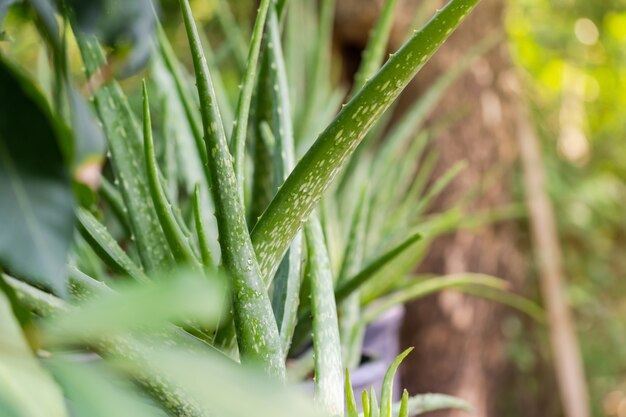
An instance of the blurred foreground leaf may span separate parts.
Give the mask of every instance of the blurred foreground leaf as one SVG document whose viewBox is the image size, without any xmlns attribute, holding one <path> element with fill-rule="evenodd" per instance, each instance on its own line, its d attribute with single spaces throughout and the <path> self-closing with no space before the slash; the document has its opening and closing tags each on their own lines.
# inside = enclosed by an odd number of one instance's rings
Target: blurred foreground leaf
<svg viewBox="0 0 626 417">
<path fill-rule="evenodd" d="M 44 98 L 32 82 L 0 57 L 0 90 L 2 94 L 0 101 L 0 197 L 0 217 L 3 227 L 0 236 L 0 266 L 29 281 L 49 286 L 58 293 L 65 294 L 66 274 L 66 258 L 72 236 L 74 220 L 74 201 L 70 181 L 59 145 L 60 130 L 46 105 Z"/>
</svg>

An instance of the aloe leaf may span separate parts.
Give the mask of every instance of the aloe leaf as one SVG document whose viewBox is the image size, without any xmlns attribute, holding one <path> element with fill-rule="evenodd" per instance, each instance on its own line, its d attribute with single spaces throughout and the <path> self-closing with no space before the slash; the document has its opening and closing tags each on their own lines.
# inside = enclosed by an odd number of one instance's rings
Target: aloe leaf
<svg viewBox="0 0 626 417">
<path fill-rule="evenodd" d="M 358 417 L 358 411 L 354 394 L 350 377 L 349 371 L 346 367 L 345 374 L 345 393 L 347 413 L 347 417 Z"/>
<path fill-rule="evenodd" d="M 364 417 L 369 417 L 371 416 L 370 403 L 369 396 L 367 390 L 363 390 L 362 393 L 361 397 L 363 413 Z"/>
<path fill-rule="evenodd" d="M 229 151 L 211 83 L 210 75 L 201 49 L 196 27 L 187 0 L 181 0 L 180 4 L 191 48 L 200 100 L 205 142 L 210 156 L 209 166 L 213 180 L 212 192 L 215 204 L 223 263 L 232 280 L 232 291 L 235 326 L 242 360 L 259 363 L 270 374 L 283 378 L 285 371 L 284 360 L 278 331 L 269 300 L 247 229 L 243 206 Z"/>
<path fill-rule="evenodd" d="M 31 351 L 19 325 L 15 319 L 9 302 L 4 293 L 0 292 L 0 330 L 2 334 L 2 341 L 0 345 L 0 407 L 3 411 L 19 417 L 65 417 L 69 416 L 65 406 L 62 392 L 53 379 L 42 369 Z M 33 401 L 33 392 L 37 393 L 36 401 Z"/>
<path fill-rule="evenodd" d="M 370 37 L 367 45 L 363 52 L 361 62 L 354 81 L 353 91 L 358 91 L 365 85 L 367 81 L 379 68 L 384 56 L 391 32 L 394 16 L 394 12 L 397 0 L 386 0 L 376 23 L 370 34 Z"/>
<path fill-rule="evenodd" d="M 154 151 L 148 93 L 145 82 L 143 84 L 143 112 L 144 156 L 146 171 L 150 193 L 154 206 L 162 228 L 170 248 L 174 257 L 178 263 L 187 263 L 191 265 L 197 265 L 197 259 L 194 253 L 190 242 L 186 235 L 180 227 L 173 213 L 173 209 L 166 196 L 159 177 L 159 171 Z"/>
<path fill-rule="evenodd" d="M 293 389 L 250 368 L 239 366 L 231 361 L 226 361 L 221 357 L 211 352 L 191 351 L 159 347 L 152 350 L 143 361 L 137 363 L 127 362 L 130 373 L 141 372 L 147 367 L 152 373 L 169 376 L 180 388 L 207 410 L 211 410 L 211 415 L 240 417 L 255 416 L 290 417 L 297 416 L 303 417 L 321 417 L 326 415 L 311 403 L 312 402 Z"/>
<path fill-rule="evenodd" d="M 421 239 L 422 235 L 419 233 L 414 233 L 399 244 L 370 263 L 358 273 L 351 278 L 346 280 L 343 284 L 339 284 L 336 290 L 335 295 L 337 302 L 340 302 L 366 283 L 378 272 L 415 243 Z"/>
<path fill-rule="evenodd" d="M 381 417 L 392 417 L 392 404 L 393 382 L 395 375 L 400 364 L 403 360 L 414 348 L 410 347 L 397 356 L 389 367 L 385 375 L 382 386 L 381 399 Z"/>
<path fill-rule="evenodd" d="M 308 80 L 308 86 L 303 115 L 297 130 L 296 131 L 300 141 L 304 141 L 308 142 L 307 138 L 313 130 L 314 118 L 320 107 L 326 108 L 326 103 L 322 104 L 321 100 L 324 94 L 328 94 L 330 67 L 331 56 L 330 58 L 334 17 L 335 4 L 335 0 L 321 0 L 319 8 L 319 22 L 315 29 L 315 36 L 316 42 L 312 52 L 311 60 L 307 63 L 311 66 L 311 71 Z"/>
<path fill-rule="evenodd" d="M 383 165 L 389 153 L 400 144 L 410 139 L 416 132 L 443 95 L 454 82 L 469 69 L 472 63 L 497 43 L 498 36 L 487 36 L 470 49 L 453 65 L 435 80 L 434 82 L 416 102 L 406 111 L 387 136 L 387 139 L 381 150 L 381 157 L 379 159 Z"/>
<path fill-rule="evenodd" d="M 149 278 L 144 273 L 128 256 L 109 233 L 105 226 L 100 223 L 90 212 L 84 209 L 80 208 L 77 213 L 78 223 L 78 229 L 85 240 L 89 245 L 98 255 L 102 261 L 116 273 L 122 275 L 127 275 L 140 282 L 149 282 Z"/>
<path fill-rule="evenodd" d="M 313 342 L 315 361 L 315 399 L 330 416 L 337 416 L 343 414 L 344 406 L 342 394 L 342 373 L 343 367 L 336 306 L 334 298 L 334 283 L 327 251 L 325 244 L 321 226 L 318 219 L 314 216 L 305 227 L 305 233 L 308 251 L 308 272 L 311 285 L 311 302 L 313 321 Z"/>
<path fill-rule="evenodd" d="M 389 309 L 397 305 L 403 304 L 409 301 L 426 296 L 445 289 L 462 289 L 466 287 L 484 286 L 489 288 L 500 289 L 504 288 L 508 284 L 504 280 L 487 275 L 481 274 L 469 274 L 450 275 L 443 277 L 437 277 L 417 282 L 404 288 L 400 291 L 391 294 L 366 310 L 361 319 L 363 323 L 368 323 L 376 318 Z"/>
<path fill-rule="evenodd" d="M 408 391 L 404 388 L 400 404 L 398 415 L 398 417 L 409 417 L 408 400 L 409 398 Z"/>
<path fill-rule="evenodd" d="M 408 416 L 417 416 L 432 411 L 444 409 L 456 409 L 466 411 L 471 413 L 472 409 L 471 405 L 465 401 L 456 397 L 442 394 L 421 394 L 408 398 L 406 410 Z M 402 417 L 401 411 L 402 403 L 393 405 L 393 414 Z"/>
<path fill-rule="evenodd" d="M 195 226 L 202 262 L 205 268 L 212 269 L 217 266 L 217 260 L 209 245 L 205 231 L 201 214 L 200 188 L 198 184 L 196 184 L 193 196 L 193 209 Z"/>
<path fill-rule="evenodd" d="M 346 280 L 342 283 L 338 283 L 335 292 L 335 300 L 338 305 L 347 298 L 366 285 L 372 279 L 379 275 L 377 274 L 397 259 L 423 237 L 420 233 L 413 233 L 406 239 L 370 263 L 358 273 Z M 311 312 L 310 305 L 303 305 L 300 312 L 297 326 L 293 342 L 295 346 L 300 347 L 304 341 L 310 337 L 311 321 Z M 356 337 L 355 343 L 358 339 L 356 327 L 350 331 L 351 337 Z M 369 295 L 364 300 L 370 300 Z"/>
<path fill-rule="evenodd" d="M 254 25 L 246 62 L 246 66 L 236 109 L 236 117 L 230 142 L 234 159 L 235 174 L 238 182 L 240 196 L 243 202 L 245 171 L 245 150 L 248 128 L 250 107 L 252 99 L 252 95 L 257 73 L 257 69 L 267 14 L 272 0 L 261 0 Z"/>
<path fill-rule="evenodd" d="M 344 283 L 346 279 L 360 269 L 363 260 L 368 206 L 367 190 L 363 189 L 351 224 L 348 238 L 341 269 L 336 283 L 340 285 Z M 360 314 L 360 297 L 357 289 L 338 304 L 340 316 L 339 322 L 342 338 L 341 342 L 343 358 L 347 367 L 352 368 L 358 366 L 361 356 L 361 350 L 362 340 L 360 340 L 360 332 L 355 331 L 355 326 L 358 326 Z"/>
<path fill-rule="evenodd" d="M 142 263 L 148 272 L 169 266 L 174 262 L 150 196 L 149 186 L 145 175 L 141 136 L 138 124 L 126 98 L 119 85 L 113 80 L 98 89 L 94 94 L 96 107 L 108 139 L 113 169 L 126 207 L 133 234 Z M 105 60 L 104 53 L 95 39 L 78 37 L 78 41 L 87 75 L 91 77 L 98 73 Z"/>
<path fill-rule="evenodd" d="M 337 174 L 346 160 L 373 124 L 391 104 L 417 72 L 476 4 L 479 0 L 451 0 L 423 29 L 415 33 L 397 53 L 393 55 L 381 69 L 350 101 L 320 136 L 296 166 L 267 209 L 253 230 L 252 237 L 263 276 L 273 271 L 296 233 L 315 207 L 323 194 Z"/>
<path fill-rule="evenodd" d="M 518 295 L 504 289 L 499 289 L 487 287 L 475 286 L 470 286 L 460 289 L 464 294 L 473 295 L 488 300 L 494 301 L 513 308 L 535 320 L 538 324 L 547 325 L 546 313 L 542 308 L 531 300 Z"/>
<path fill-rule="evenodd" d="M 254 125 L 256 129 L 253 154 L 254 166 L 254 173 L 250 200 L 249 226 L 253 226 L 269 204 L 274 194 L 274 160 L 273 156 L 275 143 L 275 137 L 267 121 L 260 121 L 262 111 L 266 112 L 273 106 L 265 98 L 261 87 L 256 91 L 255 113 L 254 117 L 257 119 Z M 266 68 L 262 68 L 260 76 L 261 80 L 263 79 L 263 70 Z"/>
<path fill-rule="evenodd" d="M 247 58 L 246 54 L 248 50 L 246 41 L 245 40 L 241 29 L 242 25 L 238 24 L 230 8 L 228 0 L 219 0 L 215 2 L 216 7 L 216 11 L 215 15 L 220 25 L 233 52 L 233 55 L 240 68 L 243 70 L 246 66 Z"/>
<path fill-rule="evenodd" d="M 380 412 L 379 405 L 378 405 L 376 392 L 373 386 L 371 386 L 370 389 L 369 402 L 370 400 L 369 406 L 370 416 L 373 417 L 380 417 Z"/>
<path fill-rule="evenodd" d="M 277 13 L 274 7 L 270 7 L 266 24 L 266 38 L 264 56 L 262 63 L 262 72 L 266 73 L 269 80 L 261 84 L 265 89 L 256 93 L 271 96 L 271 123 L 273 136 L 275 140 L 273 161 L 275 182 L 273 190 L 277 190 L 280 185 L 289 174 L 295 164 L 293 130 L 285 65 L 282 49 L 279 23 Z M 281 335 L 283 352 L 288 352 L 296 324 L 302 275 L 301 270 L 302 234 L 297 234 L 282 261 L 274 278 L 274 286 L 272 304 Z M 265 283 L 269 287 L 271 280 Z"/>
<path fill-rule="evenodd" d="M 462 171 L 466 168 L 467 164 L 465 161 L 459 161 L 451 167 L 440 177 L 434 183 L 423 197 L 419 200 L 417 205 L 414 208 L 411 214 L 412 216 L 416 216 L 423 212 L 433 202 L 435 198 L 439 196 Z"/>
<path fill-rule="evenodd" d="M 0 267 L 32 282 L 42 284 L 61 294 L 66 294 L 66 263 L 74 226 L 74 200 L 69 175 L 59 144 L 68 134 L 53 117 L 42 95 L 31 81 L 19 71 L 11 66 L 0 55 L 0 88 L 2 95 L 0 102 L 0 197 L 0 216 L 3 226 L 0 235 Z"/>
<path fill-rule="evenodd" d="M 197 151 L 197 155 L 200 159 L 204 175 L 203 181 L 206 181 L 207 185 L 211 185 L 211 178 L 208 166 L 208 159 L 206 147 L 203 139 L 202 126 L 197 114 L 197 101 L 192 97 L 191 93 L 188 89 L 182 69 L 175 55 L 162 27 L 158 24 L 157 33 L 158 45 L 164 62 L 169 70 L 172 77 L 178 93 L 179 99 L 184 110 L 193 136 Z M 194 182 L 198 182 L 201 179 L 195 179 Z"/>
<path fill-rule="evenodd" d="M 99 190 L 102 197 L 111 209 L 115 217 L 125 231 L 130 235 L 131 229 L 125 205 L 121 194 L 111 182 L 102 176 Z"/>
</svg>

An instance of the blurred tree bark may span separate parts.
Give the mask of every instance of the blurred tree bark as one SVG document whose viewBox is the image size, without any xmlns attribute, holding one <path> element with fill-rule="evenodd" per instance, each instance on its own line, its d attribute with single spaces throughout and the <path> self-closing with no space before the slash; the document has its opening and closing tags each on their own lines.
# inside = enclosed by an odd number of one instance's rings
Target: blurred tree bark
<svg viewBox="0 0 626 417">
<path fill-rule="evenodd" d="M 474 64 L 467 73 L 458 80 L 435 109 L 434 114 L 441 115 L 447 111 L 462 112 L 463 117 L 440 133 L 433 144 L 440 156 L 435 178 L 459 160 L 468 161 L 468 167 L 451 185 L 433 207 L 433 211 L 443 210 L 476 184 L 486 184 L 482 196 L 471 207 L 475 211 L 500 207 L 513 201 L 514 171 L 518 155 L 515 134 L 515 98 L 506 85 L 514 75 L 504 36 L 503 21 L 503 2 L 499 0 L 483 0 L 458 30 L 425 67 L 402 98 L 400 110 L 428 88 L 429 84 L 449 68 L 478 41 L 488 35 L 499 33 L 503 40 Z M 415 347 L 415 351 L 407 358 L 403 374 L 403 383 L 411 393 L 438 392 L 459 396 L 474 405 L 476 417 L 498 416 L 496 407 L 506 370 L 502 339 L 502 323 L 506 310 L 502 306 L 449 291 L 407 305 L 402 344 Z M 466 272 L 481 272 L 504 278 L 516 286 L 520 284 L 525 274 L 517 227 L 514 222 L 499 222 L 474 231 L 460 231 L 436 240 L 420 269 L 424 272 L 442 274 Z M 349 63 L 367 41 L 367 35 L 384 0 L 342 0 L 337 2 L 336 33 L 338 43 Z M 398 47 L 420 7 L 427 3 L 429 15 L 446 2 L 423 0 L 400 0 L 396 14 L 397 20 L 391 48 Z M 448 411 L 431 414 L 439 416 L 459 416 L 467 413 Z M 519 415 L 546 415 L 538 410 L 525 409 Z M 496 173 L 500 173 L 487 185 L 486 179 Z"/>
</svg>

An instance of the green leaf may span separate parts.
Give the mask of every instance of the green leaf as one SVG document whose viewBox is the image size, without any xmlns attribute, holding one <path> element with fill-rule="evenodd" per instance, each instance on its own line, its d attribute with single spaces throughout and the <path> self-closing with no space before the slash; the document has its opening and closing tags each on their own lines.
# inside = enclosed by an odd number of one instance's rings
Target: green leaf
<svg viewBox="0 0 626 417">
<path fill-rule="evenodd" d="M 364 417 L 369 417 L 371 416 L 370 403 L 369 396 L 367 390 L 363 390 L 361 398 L 362 404 L 363 413 Z"/>
<path fill-rule="evenodd" d="M 141 373 L 147 371 L 156 376 L 162 375 L 174 382 L 177 386 L 205 409 L 211 411 L 210 415 L 237 417 L 264 416 L 281 417 L 321 417 L 326 416 L 312 402 L 298 392 L 250 367 L 243 367 L 212 352 L 161 348 L 147 349 L 147 355 L 138 362 L 129 362 L 125 368 L 130 370 L 132 376 L 133 372 Z"/>
<path fill-rule="evenodd" d="M 278 330 L 272 311 L 270 302 L 247 230 L 243 206 L 222 124 L 220 118 L 208 68 L 201 48 L 197 30 L 188 1 L 179 0 L 191 48 L 199 95 L 204 132 L 204 139 L 210 160 L 209 166 L 213 182 L 212 191 L 215 204 L 223 263 L 231 279 L 234 318 L 242 360 L 256 363 L 263 367 L 269 374 L 283 378 L 285 373 L 284 359 Z"/>
<path fill-rule="evenodd" d="M 356 94 L 318 138 L 314 144 L 297 165 L 254 228 L 252 234 L 252 238 L 261 270 L 264 276 L 273 271 L 295 235 L 310 214 L 345 162 L 373 124 L 391 104 L 417 72 L 478 2 L 478 0 L 451 0 L 423 29 L 415 33 L 405 44 L 360 91 Z"/>
<path fill-rule="evenodd" d="M 268 10 L 273 0 L 261 0 L 257 13 L 249 46 L 245 70 L 236 110 L 236 117 L 230 142 L 234 159 L 235 174 L 237 179 L 241 199 L 243 204 L 243 196 L 245 173 L 244 174 L 245 160 L 245 149 L 249 119 L 250 106 L 257 73 L 258 62 Z"/>
<path fill-rule="evenodd" d="M 95 1 L 75 0 L 67 0 L 67 4 L 72 8 L 75 14 L 77 26 L 85 33 L 97 35 L 102 42 L 108 46 L 120 49 L 124 52 L 125 58 L 123 65 L 119 71 L 119 76 L 126 77 L 132 75 L 140 70 L 148 61 L 152 48 L 151 38 L 150 34 L 155 25 L 155 15 L 152 2 L 148 0 L 135 0 L 131 2 L 116 0 L 99 0 Z"/>
<path fill-rule="evenodd" d="M 40 366 L 30 350 L 18 324 L 14 319 L 9 302 L 4 294 L 0 291 L 0 331 L 2 338 L 0 342 L 0 407 L 4 413 L 7 405 L 13 413 L 8 415 L 19 417 L 68 417 L 64 402 L 62 392 L 52 379 Z M 36 399 L 32 397 L 36 392 Z"/>
<path fill-rule="evenodd" d="M 369 78 L 378 70 L 385 53 L 391 32 L 394 16 L 394 12 L 397 0 L 386 0 L 376 23 L 370 34 L 370 37 L 367 45 L 363 52 L 359 69 L 355 77 L 353 90 L 358 91 L 364 86 Z"/>
<path fill-rule="evenodd" d="M 405 388 L 402 395 L 398 416 L 399 417 L 409 417 L 408 402 L 408 392 Z"/>
<path fill-rule="evenodd" d="M 135 117 L 123 92 L 117 82 L 111 81 L 96 90 L 94 97 L 97 110 L 107 136 L 114 173 L 127 210 L 135 242 L 143 265 L 148 272 L 171 266 L 173 262 L 172 255 L 162 230 L 152 202 L 146 176 L 141 134 Z M 86 72 L 89 77 L 99 74 L 99 70 L 105 61 L 104 53 L 95 39 L 79 37 L 78 41 Z"/>
<path fill-rule="evenodd" d="M 370 263 L 362 270 L 351 278 L 347 279 L 343 284 L 339 284 L 336 290 L 335 295 L 338 303 L 339 302 L 344 299 L 366 283 L 373 277 L 384 267 L 422 238 L 421 233 L 413 233 L 403 241 Z"/>
<path fill-rule="evenodd" d="M 46 362 L 46 366 L 61 386 L 72 405 L 73 417 L 166 417 L 165 413 L 152 406 L 148 405 L 146 399 L 129 381 L 125 381 L 118 375 L 100 363 L 92 364 L 86 364 L 71 362 L 71 358 L 66 361 L 61 359 L 55 359 Z"/>
<path fill-rule="evenodd" d="M 377 400 L 377 396 L 375 390 L 373 386 L 370 387 L 370 392 L 369 399 L 370 401 L 369 406 L 370 416 L 373 417 L 380 417 L 380 411 L 379 406 Z"/>
<path fill-rule="evenodd" d="M 345 395 L 347 407 L 347 417 L 358 417 L 358 412 L 351 381 L 349 371 L 346 367 L 345 374 Z"/>
<path fill-rule="evenodd" d="M 210 269 L 217 268 L 218 262 L 209 245 L 201 214 L 202 213 L 200 197 L 200 188 L 198 184 L 195 185 L 193 197 L 193 209 L 195 226 L 202 262 L 205 268 Z"/>
<path fill-rule="evenodd" d="M 100 223 L 90 212 L 84 209 L 80 208 L 77 214 L 79 224 L 78 228 L 82 236 L 89 245 L 103 261 L 110 268 L 116 273 L 122 275 L 127 275 L 140 282 L 149 282 L 149 279 L 143 272 L 128 256 L 109 233 L 105 226 Z"/>
<path fill-rule="evenodd" d="M 265 46 L 262 72 L 269 79 L 265 82 L 259 81 L 259 85 L 265 88 L 257 94 L 271 97 L 271 103 L 270 112 L 264 111 L 265 115 L 272 127 L 272 135 L 275 139 L 273 150 L 274 184 L 271 190 L 276 191 L 280 185 L 289 174 L 295 165 L 295 148 L 285 65 L 282 48 L 278 16 L 274 7 L 270 7 L 268 14 Z M 297 234 L 283 258 L 274 279 L 274 285 L 272 305 L 280 331 L 283 351 L 285 355 L 289 350 L 296 324 L 302 275 L 301 273 L 302 235 Z M 266 285 L 269 286 L 271 276 L 266 276 Z M 263 122 L 262 128 L 268 125 Z"/>
<path fill-rule="evenodd" d="M 388 369 L 383 380 L 381 396 L 381 417 L 392 417 L 392 403 L 393 381 L 398 368 L 402 361 L 414 348 L 410 347 L 397 356 Z"/>
<path fill-rule="evenodd" d="M 342 415 L 344 408 L 342 393 L 342 357 L 336 306 L 334 298 L 334 283 L 330 264 L 321 226 L 317 217 L 313 216 L 305 227 L 305 233 L 308 251 L 308 272 L 311 288 L 311 303 L 313 319 L 313 342 L 315 362 L 315 399 L 329 415 L 335 416 Z"/>
<path fill-rule="evenodd" d="M 50 287 L 60 294 L 66 294 L 66 269 L 67 255 L 72 237 L 74 221 L 74 200 L 69 177 L 59 145 L 61 138 L 65 133 L 55 121 L 42 95 L 31 81 L 10 65 L 0 55 L 0 88 L 2 95 L 0 102 L 0 197 L 0 216 L 3 226 L 0 236 L 0 267 L 29 281 Z"/>
<path fill-rule="evenodd" d="M 504 280 L 484 274 L 465 273 L 432 278 L 416 282 L 400 290 L 393 293 L 382 299 L 370 308 L 366 310 L 361 319 L 362 323 L 369 323 L 391 307 L 402 304 L 412 300 L 423 297 L 442 290 L 452 288 L 461 290 L 465 287 L 469 287 L 482 286 L 490 288 L 499 289 L 505 288 L 507 284 Z"/>
<path fill-rule="evenodd" d="M 118 292 L 109 292 L 85 303 L 64 315 L 56 317 L 53 321 L 49 322 L 44 330 L 46 340 L 57 343 L 70 343 L 74 341 L 99 340 L 139 328 L 161 326 L 166 322 L 198 321 L 208 325 L 214 324 L 223 307 L 222 303 L 224 288 L 219 286 L 216 280 L 208 280 L 202 273 L 180 270 L 174 273 L 168 273 L 165 278 L 147 283 L 127 285 L 118 287 Z"/>
<path fill-rule="evenodd" d="M 179 225 L 174 215 L 172 205 L 170 204 L 161 184 L 159 171 L 154 150 L 148 94 L 146 85 L 144 81 L 143 86 L 143 111 L 144 155 L 147 179 L 151 197 L 159 220 L 167 241 L 176 261 L 180 264 L 185 263 L 192 265 L 197 265 L 198 263 L 196 256 L 193 251 L 191 243 L 188 237 L 183 231 Z"/>
<path fill-rule="evenodd" d="M 137 381 L 173 415 L 184 417 L 207 417 L 208 415 L 200 406 L 168 378 L 145 371 L 138 374 Z M 61 300 L 51 295 L 5 275 L 6 282 L 13 287 L 23 304 L 41 316 L 53 318 L 67 311 L 69 306 Z M 144 360 L 155 347 L 147 347 L 138 340 L 129 336 L 118 336 L 111 340 L 105 341 L 95 347 L 100 354 L 130 361 L 140 368 L 146 365 Z M 191 338 L 185 333 L 174 327 L 173 332 L 168 332 L 170 342 L 177 346 L 187 349 L 198 345 L 197 339 Z M 209 345 L 202 344 L 202 349 L 212 349 Z"/>
<path fill-rule="evenodd" d="M 358 291 L 354 292 L 338 303 L 340 318 L 339 322 L 343 357 L 346 367 L 351 369 L 357 367 L 361 359 L 362 332 L 356 331 L 360 315 L 360 297 Z M 337 281 L 338 285 L 343 284 L 346 279 L 361 268 L 364 252 L 368 206 L 367 189 L 363 189 L 352 219 L 342 265 Z"/>
<path fill-rule="evenodd" d="M 421 394 L 408 398 L 406 409 L 407 416 L 417 416 L 432 411 L 444 409 L 456 409 L 465 411 L 471 413 L 473 408 L 467 402 L 456 397 L 442 394 Z M 401 413 L 402 404 L 396 403 L 393 407 L 393 415 L 397 415 L 400 417 L 404 417 Z"/>
</svg>

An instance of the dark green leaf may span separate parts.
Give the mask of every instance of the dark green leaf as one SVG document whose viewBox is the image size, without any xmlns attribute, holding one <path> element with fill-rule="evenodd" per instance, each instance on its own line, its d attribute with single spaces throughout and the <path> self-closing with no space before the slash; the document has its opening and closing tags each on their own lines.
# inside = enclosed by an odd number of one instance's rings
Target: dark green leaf
<svg viewBox="0 0 626 417">
<path fill-rule="evenodd" d="M 63 294 L 66 290 L 66 259 L 72 236 L 74 220 L 74 201 L 69 177 L 59 145 L 61 131 L 46 105 L 44 98 L 31 81 L 0 58 L 0 89 L 2 96 L 0 103 L 0 197 L 0 217 L 4 226 L 0 232 L 0 265 L 12 273 L 30 281 L 46 285 Z"/>
</svg>

